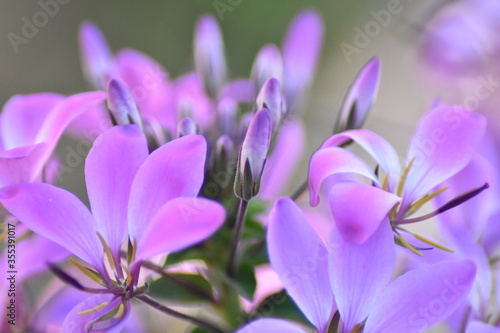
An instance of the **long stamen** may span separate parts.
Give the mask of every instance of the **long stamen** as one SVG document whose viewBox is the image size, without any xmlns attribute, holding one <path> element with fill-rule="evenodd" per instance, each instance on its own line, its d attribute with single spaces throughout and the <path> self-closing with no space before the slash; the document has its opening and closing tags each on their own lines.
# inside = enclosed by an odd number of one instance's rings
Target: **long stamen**
<svg viewBox="0 0 500 333">
<path fill-rule="evenodd" d="M 427 238 L 419 234 L 414 233 L 413 235 L 418 239 L 427 244 L 445 251 L 453 253 L 454 252 L 453 250 L 442 245 Z"/>
<path fill-rule="evenodd" d="M 451 200 L 436 210 L 430 213 L 419 217 L 408 219 L 403 219 L 395 222 L 398 224 L 408 224 L 418 222 L 429 219 L 457 206 L 471 199 L 485 190 L 489 188 L 489 184 L 485 183 L 484 185 L 480 187 L 467 192 Z"/>
<path fill-rule="evenodd" d="M 409 216 L 415 212 L 420 209 L 423 205 L 431 200 L 449 188 L 447 187 L 437 190 L 430 194 L 426 195 L 412 204 L 409 209 L 408 212 Z"/>
<path fill-rule="evenodd" d="M 106 242 L 102 236 L 98 231 L 97 234 L 97 235 L 102 244 L 103 247 L 109 263 L 116 277 L 118 271 L 117 268 L 117 266 L 114 259 L 110 249 Z"/>
<path fill-rule="evenodd" d="M 100 274 L 86 267 L 81 264 L 75 259 L 69 256 L 68 261 L 69 261 L 84 274 L 97 283 L 101 285 L 105 285 L 105 284 Z"/>
<path fill-rule="evenodd" d="M 415 159 L 412 159 L 404 171 L 401 177 L 401 179 L 398 185 L 397 191 L 397 195 L 401 197 L 403 193 L 404 185 L 406 181 L 408 174 L 413 164 L 414 160 Z"/>
<path fill-rule="evenodd" d="M 412 245 L 402 236 L 394 236 L 397 241 L 398 241 L 405 247 L 415 254 L 419 256 L 423 257 L 423 254 L 419 251 Z"/>
<path fill-rule="evenodd" d="M 382 190 L 387 191 L 388 187 L 389 174 L 387 172 L 384 176 L 382 184 Z"/>
<path fill-rule="evenodd" d="M 100 304 L 95 307 L 88 310 L 83 311 L 76 313 L 79 315 L 86 315 L 94 313 L 102 309 L 108 305 L 109 303 L 110 302 L 105 302 Z"/>
</svg>

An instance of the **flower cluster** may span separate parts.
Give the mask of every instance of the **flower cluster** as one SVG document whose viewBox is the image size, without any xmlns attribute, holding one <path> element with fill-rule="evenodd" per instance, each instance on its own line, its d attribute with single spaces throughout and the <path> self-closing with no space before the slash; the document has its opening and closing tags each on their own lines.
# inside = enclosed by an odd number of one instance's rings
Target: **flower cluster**
<svg viewBox="0 0 500 333">
<path fill-rule="evenodd" d="M 418 123 L 405 157 L 400 157 L 391 144 L 378 134 L 362 128 L 374 103 L 380 83 L 381 61 L 374 57 L 362 68 L 345 95 L 332 134 L 310 157 L 308 174 L 295 192 L 287 192 L 301 158 L 305 133 L 301 120 L 322 48 L 323 26 L 321 15 L 312 9 L 297 14 L 287 31 L 281 48 L 269 43 L 257 53 L 249 78 L 231 78 L 226 64 L 222 34 L 215 19 L 206 14 L 196 24 L 193 47 L 194 71 L 173 79 L 155 60 L 135 50 L 111 51 L 101 31 L 89 21 L 81 26 L 80 41 L 83 72 L 94 91 L 67 97 L 55 94 L 16 96 L 7 102 L 0 117 L 0 202 L 2 206 L 1 259 L 7 264 L 12 242 L 18 247 L 17 268 L 0 267 L 2 317 L 11 319 L 0 324 L 2 332 L 32 331 L 37 332 L 150 332 L 155 330 L 133 303 L 142 302 L 165 314 L 194 324 L 191 332 L 350 332 L 421 332 L 446 321 L 458 331 L 479 332 L 498 324 L 497 259 L 500 235 L 494 225 L 496 217 L 498 155 L 486 117 L 465 107 L 436 102 Z M 57 180 L 63 171 L 55 149 L 63 132 L 79 140 L 92 138 L 92 145 L 86 157 L 84 172 L 88 201 L 58 186 Z M 413 231 L 409 225 L 436 217 L 442 239 Z M 51 281 L 30 300 L 23 287 L 44 278 Z M 17 282 L 14 296 L 3 292 L 11 281 L 3 275 L 10 271 Z M 199 315 L 176 307 L 185 305 L 203 310 Z M 11 243 L 10 225 L 16 226 L 17 236 Z M 355 153 L 351 146 L 360 146 L 367 154 Z"/>
</svg>

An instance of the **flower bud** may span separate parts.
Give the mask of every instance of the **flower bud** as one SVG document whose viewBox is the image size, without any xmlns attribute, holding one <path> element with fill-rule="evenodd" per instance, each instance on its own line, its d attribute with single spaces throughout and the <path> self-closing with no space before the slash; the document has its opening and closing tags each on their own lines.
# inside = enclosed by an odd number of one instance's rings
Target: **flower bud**
<svg viewBox="0 0 500 333">
<path fill-rule="evenodd" d="M 84 75 L 91 85 L 100 90 L 105 90 L 112 64 L 112 54 L 103 35 L 97 26 L 89 22 L 84 22 L 80 28 L 79 37 L 81 62 Z"/>
<path fill-rule="evenodd" d="M 362 126 L 375 100 L 380 80 L 380 60 L 376 57 L 370 60 L 359 73 L 346 95 L 334 129 L 334 133 L 339 133 L 351 129 L 357 129 Z"/>
<path fill-rule="evenodd" d="M 255 114 L 249 127 L 242 145 L 239 156 L 235 181 L 234 190 L 237 197 L 247 201 L 258 194 L 260 185 L 260 181 L 269 148 L 272 131 L 272 122 L 270 114 L 267 109 L 261 109 Z"/>
<path fill-rule="evenodd" d="M 264 108 L 268 110 L 270 114 L 272 122 L 272 127 L 275 132 L 280 124 L 282 117 L 283 110 L 282 105 L 282 97 L 280 85 L 279 81 L 274 78 L 269 78 L 264 84 L 261 89 L 257 97 L 256 102 L 256 109 L 258 110 Z"/>
<path fill-rule="evenodd" d="M 268 78 L 272 77 L 276 78 L 280 82 L 282 82 L 283 76 L 283 62 L 280 51 L 276 45 L 272 44 L 268 44 L 261 48 L 255 59 L 252 69 L 251 73 L 251 77 L 255 80 L 258 88 L 261 88 Z"/>
<path fill-rule="evenodd" d="M 118 125 L 132 124 L 136 124 L 143 130 L 142 121 L 138 109 L 133 97 L 124 83 L 115 79 L 109 81 L 107 90 L 108 94 L 108 107 L 111 113 L 114 123 Z"/>
<path fill-rule="evenodd" d="M 179 138 L 186 135 L 193 134 L 197 134 L 198 132 L 198 127 L 196 123 L 190 118 L 183 118 L 178 124 L 178 129 L 177 133 Z"/>
<path fill-rule="evenodd" d="M 238 104 L 231 98 L 223 98 L 218 104 L 217 108 L 219 123 L 219 129 L 222 134 L 226 134 L 233 138 L 236 133 L 237 127 Z"/>
<path fill-rule="evenodd" d="M 204 79 L 207 90 L 211 96 L 216 96 L 223 84 L 226 78 L 226 62 L 224 52 L 224 45 L 221 32 L 217 23 L 214 17 L 210 15 L 204 15 L 199 20 L 196 27 L 194 39 L 194 55 L 195 69 Z"/>
</svg>

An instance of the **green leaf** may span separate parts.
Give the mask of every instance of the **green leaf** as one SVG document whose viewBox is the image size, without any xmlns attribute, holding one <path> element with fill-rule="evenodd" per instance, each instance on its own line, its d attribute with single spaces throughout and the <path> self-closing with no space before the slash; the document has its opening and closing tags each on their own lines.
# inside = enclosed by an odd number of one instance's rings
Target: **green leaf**
<svg viewBox="0 0 500 333">
<path fill-rule="evenodd" d="M 176 252 L 169 254 L 167 258 L 164 266 L 172 266 L 188 260 L 204 260 L 204 253 L 201 249 L 194 247 L 193 248 L 189 248 L 183 251 Z"/>
<path fill-rule="evenodd" d="M 302 313 L 290 296 L 284 290 L 271 295 L 261 302 L 255 311 L 251 314 L 250 319 L 255 318 L 271 317 L 276 318 L 280 318 L 293 321 L 309 326 L 311 325 L 307 319 Z"/>
<path fill-rule="evenodd" d="M 203 276 L 199 275 L 189 274 L 170 273 L 151 283 L 149 289 L 149 293 L 153 296 L 162 298 L 172 303 L 179 304 L 190 304 L 204 302 L 214 302 L 211 285 Z"/>
<path fill-rule="evenodd" d="M 240 294 L 245 298 L 251 300 L 253 299 L 257 285 L 254 268 L 250 265 L 246 264 L 242 264 L 239 268 L 235 279 L 237 283 Z"/>
</svg>

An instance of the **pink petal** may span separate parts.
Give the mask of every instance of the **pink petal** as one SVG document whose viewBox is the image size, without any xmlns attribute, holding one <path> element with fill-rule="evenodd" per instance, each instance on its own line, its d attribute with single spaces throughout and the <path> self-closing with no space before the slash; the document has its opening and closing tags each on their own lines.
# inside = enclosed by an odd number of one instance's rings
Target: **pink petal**
<svg viewBox="0 0 500 333">
<path fill-rule="evenodd" d="M 353 153 L 342 148 L 333 147 L 320 149 L 312 155 L 310 163 L 308 177 L 310 193 L 310 204 L 313 206 L 317 206 L 320 200 L 319 195 L 320 188 L 323 182 L 328 178 L 336 174 L 351 174 L 363 176 L 377 183 L 378 183 L 378 179 L 370 169 L 366 163 Z"/>
<path fill-rule="evenodd" d="M 368 130 L 361 129 L 359 130 L 351 130 L 338 134 L 334 135 L 329 138 L 322 144 L 321 148 L 336 147 L 340 146 L 346 142 L 352 140 L 362 147 L 367 152 L 371 155 L 382 169 L 385 172 L 389 174 L 389 190 L 392 190 L 400 176 L 400 166 L 397 153 L 391 145 L 390 143 L 380 136 Z"/>
<path fill-rule="evenodd" d="M 309 224 L 304 215 L 295 203 L 288 198 L 283 198 L 276 202 L 271 212 L 267 239 L 270 262 L 282 281 L 288 293 L 306 316 L 320 332 L 324 333 L 335 307 L 333 296 L 329 283 L 328 268 L 328 254 L 324 244 Z"/>
<path fill-rule="evenodd" d="M 83 71 L 88 81 L 98 89 L 105 89 L 112 67 L 112 53 L 103 34 L 96 25 L 90 22 L 85 22 L 80 26 L 79 37 L 81 58 Z"/>
<path fill-rule="evenodd" d="M 251 322 L 245 326 L 236 331 L 236 333 L 302 333 L 307 332 L 296 325 L 284 320 L 278 319 L 268 318 L 263 319 L 258 319 Z"/>
<path fill-rule="evenodd" d="M 224 222 L 226 213 L 224 207 L 217 202 L 201 198 L 177 198 L 169 201 L 161 207 L 150 223 L 145 228 L 141 238 L 136 239 L 138 248 L 136 256 L 137 260 L 150 257 L 159 254 L 165 254 L 171 252 L 180 250 L 200 242 L 212 235 Z"/>
<path fill-rule="evenodd" d="M 343 238 L 347 241 L 362 244 L 377 230 L 381 222 L 387 223 L 388 213 L 396 203 L 400 201 L 400 198 L 393 194 L 372 186 L 354 182 L 344 182 L 333 185 L 329 193 L 329 200 L 331 211 L 337 227 Z"/>
<path fill-rule="evenodd" d="M 92 213 L 98 225 L 98 229 L 115 255 L 119 258 L 120 249 L 127 232 L 127 209 L 131 185 L 137 171 L 148 155 L 147 141 L 144 135 L 137 126 L 133 125 L 116 126 L 105 132 L 96 140 L 86 159 L 85 170 L 87 189 Z"/>
<path fill-rule="evenodd" d="M 404 189 L 405 197 L 405 203 L 410 203 L 426 194 L 435 187 L 458 172 L 467 165 L 475 153 L 479 143 L 483 140 L 486 124 L 485 118 L 462 107 L 454 106 L 439 106 L 426 114 L 421 120 L 410 143 L 407 160 L 414 160 L 413 165 L 408 174 Z"/>
<path fill-rule="evenodd" d="M 38 144 L 11 149 L 0 153 L 0 187 L 12 184 L 27 182 L 32 182 L 38 179 L 44 163 L 48 147 L 46 143 Z"/>
<path fill-rule="evenodd" d="M 3 109 L 1 117 L 0 129 L 3 145 L 5 150 L 23 146 L 32 145 L 35 141 L 37 135 L 42 125 L 50 113 L 55 107 L 59 103 L 64 100 L 64 96 L 56 94 L 45 93 L 22 96 L 15 96 L 8 100 Z"/>
<path fill-rule="evenodd" d="M 142 238 L 142 234 L 163 204 L 172 199 L 179 197 L 193 197 L 197 195 L 201 187 L 204 177 L 204 167 L 207 147 L 204 137 L 200 135 L 188 135 L 181 138 L 171 141 L 154 151 L 144 162 L 139 169 L 133 181 L 130 194 L 128 213 L 129 229 L 130 235 L 138 240 Z"/>
<path fill-rule="evenodd" d="M 323 22 L 319 13 L 313 10 L 305 10 L 298 14 L 291 23 L 289 27 L 283 44 L 284 86 L 284 90 L 287 97 L 287 105 L 291 108 L 303 88 L 308 86 L 314 74 L 322 48 L 323 40 Z"/>
<path fill-rule="evenodd" d="M 63 324 L 63 332 L 82 333 L 90 332 L 86 329 L 86 325 L 92 321 L 102 316 L 117 306 L 118 306 L 121 301 L 120 297 L 113 300 L 114 295 L 105 294 L 103 295 L 90 296 L 80 303 L 75 306 L 65 318 Z M 130 304 L 128 303 L 123 317 L 110 319 L 116 325 L 111 328 L 103 331 L 107 333 L 120 333 L 126 323 L 126 319 L 130 312 Z M 86 311 L 104 303 L 105 301 L 110 303 L 102 309 L 91 314 L 83 315 L 79 315 L 78 312 Z M 103 332 L 101 329 L 99 332 Z"/>
<path fill-rule="evenodd" d="M 468 323 L 465 333 L 500 333 L 500 327 L 496 327 L 492 326 L 480 321 L 476 320 L 473 320 Z"/>
<path fill-rule="evenodd" d="M 291 120 L 283 123 L 278 135 L 272 154 L 267 159 L 262 176 L 261 185 L 259 196 L 266 199 L 274 199 L 280 196 L 284 195 L 285 191 L 292 176 L 298 165 L 303 153 L 305 144 L 305 131 L 301 122 L 295 120 Z"/>
<path fill-rule="evenodd" d="M 85 261 L 91 264 L 97 269 L 102 269 L 103 248 L 96 234 L 96 224 L 90 212 L 76 196 L 67 191 L 48 184 L 39 183 L 37 184 L 23 184 L 13 185 L 3 188 L 0 192 L 0 201 L 7 209 L 11 213 L 30 229 L 64 247 Z"/>
<path fill-rule="evenodd" d="M 328 244 L 329 254 L 330 281 L 335 298 L 343 324 L 343 332 L 351 332 L 354 327 L 365 320 L 372 308 L 380 306 L 374 300 L 378 293 L 388 286 L 396 265 L 396 256 L 393 233 L 387 220 L 385 220 L 371 238 L 361 245 L 355 244 L 342 239 L 335 229 L 332 230 Z"/>
<path fill-rule="evenodd" d="M 375 304 L 365 325 L 365 332 L 404 333 L 420 333 L 432 327 L 445 320 L 461 303 L 469 292 L 474 281 L 476 271 L 474 263 L 469 260 L 443 262 L 415 269 L 394 280 L 376 299 Z"/>
</svg>

